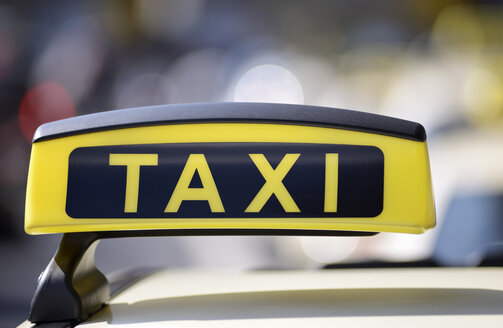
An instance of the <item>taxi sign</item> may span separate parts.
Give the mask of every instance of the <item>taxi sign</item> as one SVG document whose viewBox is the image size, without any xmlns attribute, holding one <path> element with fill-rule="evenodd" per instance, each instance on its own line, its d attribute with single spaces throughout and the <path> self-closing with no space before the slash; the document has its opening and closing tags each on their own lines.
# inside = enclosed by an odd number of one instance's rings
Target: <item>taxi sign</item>
<svg viewBox="0 0 503 328">
<path fill-rule="evenodd" d="M 275 231 L 288 230 L 316 232 L 344 231 L 420 233 L 436 225 L 426 139 L 423 127 L 416 123 L 364 113 L 337 109 L 295 105 L 234 103 L 159 106 L 107 112 L 68 119 L 43 125 L 36 132 L 33 143 L 28 180 L 25 229 L 30 234 L 97 231 L 148 230 L 220 231 L 257 229 Z"/>
</svg>

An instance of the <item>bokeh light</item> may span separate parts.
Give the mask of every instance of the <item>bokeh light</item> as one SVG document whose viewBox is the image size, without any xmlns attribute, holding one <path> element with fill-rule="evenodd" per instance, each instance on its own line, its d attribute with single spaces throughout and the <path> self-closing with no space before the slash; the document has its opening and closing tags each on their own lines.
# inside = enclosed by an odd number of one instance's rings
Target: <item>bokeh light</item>
<svg viewBox="0 0 503 328">
<path fill-rule="evenodd" d="M 22 132 L 27 141 L 31 142 L 34 134 L 39 125 L 49 122 L 75 116 L 76 110 L 72 100 L 65 88 L 58 84 L 53 82 L 47 82 L 30 89 L 22 100 L 19 109 L 19 124 Z"/>
<path fill-rule="evenodd" d="M 475 69 L 469 74 L 464 86 L 464 99 L 466 106 L 469 111 L 469 117 L 477 120 L 493 120 L 499 115 L 503 108 L 503 85 L 498 76 L 490 71 L 479 69 Z"/>
<path fill-rule="evenodd" d="M 347 259 L 356 249 L 360 239 L 356 237 L 335 238 L 325 237 L 301 237 L 300 239 L 303 250 L 308 257 L 317 262 L 322 263 L 336 263 Z"/>
<path fill-rule="evenodd" d="M 237 83 L 234 89 L 234 101 L 241 102 L 256 102 L 279 103 L 304 104 L 304 95 L 302 87 L 296 76 L 290 70 L 278 65 L 259 65 L 251 69 L 244 73 Z"/>
<path fill-rule="evenodd" d="M 484 45 L 485 39 L 484 31 L 479 17 L 473 7 L 460 5 L 455 5 L 446 8 L 440 12 L 433 27 L 432 34 L 432 40 L 434 45 L 437 50 L 448 55 L 466 56 L 467 55 L 478 55 Z"/>
</svg>

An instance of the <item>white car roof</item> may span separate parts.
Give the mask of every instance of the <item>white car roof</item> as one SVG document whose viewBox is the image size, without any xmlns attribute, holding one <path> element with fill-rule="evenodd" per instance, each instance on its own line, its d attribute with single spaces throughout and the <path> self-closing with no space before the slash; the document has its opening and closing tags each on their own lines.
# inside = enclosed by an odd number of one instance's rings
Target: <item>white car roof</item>
<svg viewBox="0 0 503 328">
<path fill-rule="evenodd" d="M 163 270 L 138 282 L 112 299 L 107 306 L 87 322 L 80 324 L 79 327 L 196 327 L 303 327 L 307 326 L 330 327 L 337 325 L 356 327 L 364 326 L 383 327 L 395 326 L 406 327 L 424 327 L 428 325 L 435 327 L 503 326 L 503 268 L 424 268 L 418 269 L 348 269 L 317 271 L 195 272 Z"/>
</svg>

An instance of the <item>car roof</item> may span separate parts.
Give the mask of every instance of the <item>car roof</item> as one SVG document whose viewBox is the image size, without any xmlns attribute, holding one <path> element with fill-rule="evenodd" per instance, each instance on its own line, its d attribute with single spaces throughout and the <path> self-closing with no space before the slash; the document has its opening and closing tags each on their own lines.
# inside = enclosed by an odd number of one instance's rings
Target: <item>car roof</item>
<svg viewBox="0 0 503 328">
<path fill-rule="evenodd" d="M 243 326 L 247 327 L 264 326 L 304 326 L 308 325 L 331 326 L 338 324 L 357 326 L 383 326 L 396 325 L 412 327 L 423 327 L 428 324 L 447 326 L 481 325 L 503 323 L 503 268 L 422 268 L 418 269 L 385 269 L 305 271 L 206 272 L 171 271 L 167 270 L 159 271 L 136 283 L 112 299 L 106 307 L 88 321 L 79 325 L 86 328 L 119 325 L 123 327 L 154 327 L 172 324 L 178 327 L 187 325 L 209 327 Z"/>
</svg>

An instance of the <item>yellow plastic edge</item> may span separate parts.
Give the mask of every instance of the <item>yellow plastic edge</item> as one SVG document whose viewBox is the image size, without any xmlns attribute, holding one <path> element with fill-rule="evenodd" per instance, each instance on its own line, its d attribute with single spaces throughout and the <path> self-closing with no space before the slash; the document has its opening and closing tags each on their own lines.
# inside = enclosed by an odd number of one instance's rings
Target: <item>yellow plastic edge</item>
<svg viewBox="0 0 503 328">
<path fill-rule="evenodd" d="M 228 123 L 208 123 L 204 124 L 186 124 L 139 127 L 97 132 L 77 135 L 33 143 L 29 169 L 26 200 L 25 223 L 25 231 L 30 234 L 64 233 L 69 232 L 132 230 L 171 229 L 275 229 L 330 230 L 386 232 L 421 233 L 435 226 L 436 222 L 427 143 L 382 135 L 320 127 L 272 124 Z M 384 153 L 384 195 L 383 212 L 374 218 L 272 218 L 178 219 L 164 219 L 160 218 L 144 219 L 75 219 L 68 216 L 65 211 L 69 154 L 77 147 L 120 145 L 168 143 L 188 143 L 190 142 L 275 142 L 365 145 L 378 147 Z"/>
</svg>

